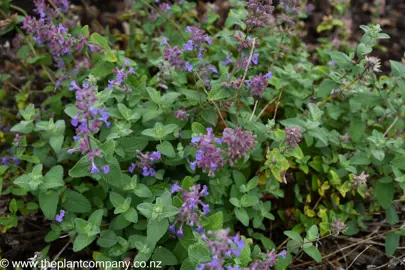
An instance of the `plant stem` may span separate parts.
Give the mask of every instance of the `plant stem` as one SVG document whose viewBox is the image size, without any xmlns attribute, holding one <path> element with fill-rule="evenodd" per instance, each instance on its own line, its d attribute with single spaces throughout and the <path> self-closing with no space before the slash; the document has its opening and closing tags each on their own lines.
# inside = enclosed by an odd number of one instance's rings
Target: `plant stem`
<svg viewBox="0 0 405 270">
<path fill-rule="evenodd" d="M 211 101 L 215 107 L 217 111 L 219 116 L 224 124 L 226 128 L 228 127 L 225 121 L 219 108 L 215 102 L 216 101 Z M 199 74 L 196 71 L 194 72 L 201 81 L 203 81 Z M 204 85 L 203 88 L 204 91 L 207 95 L 208 97 L 208 92 L 205 87 Z"/>
<path fill-rule="evenodd" d="M 247 62 L 243 76 L 239 86 L 238 87 L 237 99 L 236 118 L 237 126 L 239 126 L 239 119 L 238 114 L 239 116 L 240 102 L 240 96 L 241 88 L 247 75 L 247 71 L 248 71 L 255 47 L 256 38 L 253 38 L 252 42 L 252 46 L 248 60 L 248 62 Z"/>
<path fill-rule="evenodd" d="M 252 119 L 254 115 L 257 108 L 258 102 L 258 100 L 256 100 L 254 106 L 254 108 L 251 115 L 249 119 L 249 121 L 252 121 Z"/>
</svg>

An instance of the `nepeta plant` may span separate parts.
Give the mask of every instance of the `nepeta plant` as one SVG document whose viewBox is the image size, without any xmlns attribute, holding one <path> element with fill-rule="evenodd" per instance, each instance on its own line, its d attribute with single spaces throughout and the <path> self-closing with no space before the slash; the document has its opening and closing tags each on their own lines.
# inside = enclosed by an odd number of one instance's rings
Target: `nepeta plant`
<svg viewBox="0 0 405 270">
<path fill-rule="evenodd" d="M 317 263 L 336 255 L 317 243 L 348 231 L 353 238 L 367 231 L 376 213 L 384 213 L 378 219 L 387 221 L 386 253 L 393 256 L 403 232 L 395 206 L 404 191 L 404 111 L 405 67 L 401 62 L 391 61 L 390 75 L 385 62 L 373 56 L 379 40 L 388 38 L 378 25 L 361 26 L 364 34 L 356 48 L 345 44 L 340 22 L 324 20 L 318 27 L 318 32 L 337 30 L 332 40 L 322 39 L 315 49 L 309 49 L 297 31 L 307 22 L 300 21 L 311 8 L 305 1 L 230 1 L 230 10 L 223 23 L 210 5 L 202 20 L 196 20 L 196 3 L 185 1 L 134 1 L 128 13 L 120 17 L 125 33 L 115 28 L 104 36 L 74 20 L 67 1 L 38 1 L 34 2 L 36 15 L 14 18 L 9 29 L 18 31 L 17 47 L 13 60 L 21 64 L 25 73 L 34 72 L 33 77 L 0 74 L 1 89 L 19 89 L 15 98 L 20 110 L 15 113 L 0 113 L 0 141 L 6 145 L 0 159 L 0 180 L 5 182 L 2 194 L 13 196 L 8 213 L 0 218 L 3 231 L 18 225 L 19 216 L 42 215 L 51 222 L 46 241 L 51 243 L 69 238 L 74 251 L 93 255 L 95 260 L 119 261 L 129 258 L 137 261 L 160 260 L 167 269 L 284 269 L 290 265 Z M 345 3 L 334 3 L 333 12 L 344 13 Z M 15 86 L 14 76 L 24 81 Z"/>
</svg>

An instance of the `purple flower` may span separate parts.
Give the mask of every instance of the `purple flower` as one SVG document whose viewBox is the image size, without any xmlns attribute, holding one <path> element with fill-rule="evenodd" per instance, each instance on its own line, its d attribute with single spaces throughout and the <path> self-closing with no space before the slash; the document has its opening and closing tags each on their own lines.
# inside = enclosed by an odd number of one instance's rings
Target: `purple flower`
<svg viewBox="0 0 405 270">
<path fill-rule="evenodd" d="M 124 84 L 124 80 L 131 74 L 135 74 L 133 67 L 129 67 L 128 70 L 126 70 L 129 63 L 130 62 L 126 61 L 120 70 L 117 66 L 114 70 L 115 71 L 113 71 L 116 76 L 117 77 L 113 80 L 109 80 L 109 84 L 108 87 L 111 88 L 120 88 L 127 92 L 131 92 L 132 90 L 130 87 Z"/>
<path fill-rule="evenodd" d="M 271 0 L 249 0 L 247 4 L 247 8 L 249 12 L 248 19 L 247 17 L 246 23 L 249 27 L 250 28 L 260 28 L 266 26 L 271 20 L 272 14 L 274 7 Z"/>
<path fill-rule="evenodd" d="M 267 72 L 269 73 L 265 74 L 265 76 L 267 79 L 271 79 L 272 77 L 272 72 Z"/>
<path fill-rule="evenodd" d="M 256 53 L 252 55 L 252 57 L 251 61 L 256 65 L 258 64 L 259 53 Z"/>
<path fill-rule="evenodd" d="M 151 153 L 145 154 L 144 155 L 141 151 L 137 150 L 137 158 L 139 159 L 136 163 L 132 163 L 128 170 L 132 173 L 134 172 L 135 168 L 143 169 L 142 170 L 142 175 L 145 176 L 155 176 L 156 172 L 153 167 L 155 161 L 159 161 L 161 157 L 161 153 L 159 151 L 155 151 Z"/>
<path fill-rule="evenodd" d="M 253 270 L 270 269 L 277 263 L 277 258 L 280 257 L 285 258 L 287 254 L 286 250 L 281 251 L 278 255 L 274 249 L 264 254 L 260 254 L 260 257 L 254 261 L 249 265 L 247 269 L 249 270 Z"/>
<path fill-rule="evenodd" d="M 185 61 L 181 59 L 182 54 L 183 56 L 183 51 L 178 48 L 177 46 L 173 47 L 172 48 L 169 44 L 167 48 L 164 48 L 164 53 L 163 58 L 164 60 L 169 62 L 170 66 L 171 66 L 177 69 L 183 68 L 185 65 Z"/>
<path fill-rule="evenodd" d="M 300 132 L 301 130 L 299 126 L 294 126 L 296 127 L 288 127 L 285 129 L 286 137 L 286 143 L 291 147 L 297 147 L 299 142 L 301 141 L 302 135 Z"/>
<path fill-rule="evenodd" d="M 189 41 L 185 44 L 183 46 L 184 51 L 192 51 L 193 49 L 193 41 L 191 40 L 187 40 Z"/>
<path fill-rule="evenodd" d="M 240 128 L 233 129 L 229 128 L 226 128 L 223 133 L 223 139 L 224 143 L 228 145 L 228 156 L 231 167 L 235 161 L 249 154 L 249 150 L 254 149 L 255 140 L 256 136 L 251 133 L 253 132 L 241 130 Z"/>
<path fill-rule="evenodd" d="M 128 169 L 129 172 L 133 173 L 136 167 L 136 164 L 135 163 L 131 163 L 131 165 Z"/>
<path fill-rule="evenodd" d="M 264 90 L 268 85 L 268 77 L 270 76 L 268 72 L 266 75 L 257 75 L 251 78 L 251 80 L 249 80 L 245 81 L 246 84 L 249 89 L 250 87 L 250 92 L 252 96 L 256 96 L 260 98 L 262 97 Z"/>
<path fill-rule="evenodd" d="M 160 43 L 161 46 L 167 45 L 170 46 L 167 41 L 167 38 L 166 37 L 162 37 L 162 41 Z"/>
<path fill-rule="evenodd" d="M 227 55 L 226 58 L 226 60 L 222 62 L 223 67 L 224 66 L 227 66 L 229 64 L 233 62 L 233 61 L 229 55 Z"/>
<path fill-rule="evenodd" d="M 217 231 L 208 231 L 207 234 L 203 234 L 202 238 L 207 244 L 208 249 L 211 251 L 211 261 L 203 264 L 199 265 L 198 269 L 224 269 L 227 259 L 233 256 L 240 256 L 240 252 L 244 247 L 244 242 L 238 234 L 234 236 L 229 236 L 230 229 L 228 228 L 226 229 L 221 229 Z M 241 269 L 236 266 L 228 265 L 226 269 Z M 265 269 L 270 269 L 268 268 L 262 268 Z M 232 266 L 233 268 L 228 268 Z"/>
<path fill-rule="evenodd" d="M 110 171 L 110 166 L 109 165 L 106 165 L 102 166 L 102 167 L 104 174 L 108 174 Z"/>
<path fill-rule="evenodd" d="M 199 224 L 199 218 L 201 215 L 205 215 L 209 213 L 209 205 L 203 203 L 201 198 L 208 195 L 207 188 L 204 184 L 202 190 L 199 184 L 190 187 L 189 191 L 183 188 L 176 184 L 174 184 L 171 189 L 171 193 L 182 192 L 181 198 L 183 199 L 183 203 L 179 210 L 179 213 L 173 225 L 172 225 L 174 229 L 176 224 L 180 224 L 179 229 L 176 234 L 180 237 L 183 236 L 183 232 L 182 228 L 184 224 L 193 227 L 197 227 L 196 231 L 203 231 L 203 228 Z M 200 207 L 203 207 L 201 212 Z"/>
<path fill-rule="evenodd" d="M 193 66 L 188 62 L 186 62 L 185 61 L 183 70 L 186 71 L 191 72 L 193 70 Z"/>
<path fill-rule="evenodd" d="M 199 58 L 202 58 L 202 56 L 205 51 L 204 47 L 203 49 L 203 44 L 207 44 L 211 45 L 212 44 L 212 40 L 206 35 L 205 31 L 195 26 L 187 26 L 186 31 L 186 33 L 191 33 L 191 36 L 187 43 L 187 50 L 186 47 L 184 49 L 189 51 L 194 50 L 198 52 L 198 54 L 197 52 Z"/>
<path fill-rule="evenodd" d="M 175 111 L 174 114 L 176 118 L 182 120 L 187 121 L 189 117 L 189 115 L 185 110 L 183 107 L 182 109 Z"/>
<path fill-rule="evenodd" d="M 216 171 L 224 166 L 226 162 L 223 157 L 223 150 L 216 145 L 216 138 L 212 132 L 212 128 L 207 128 L 207 135 L 200 135 L 199 140 L 193 138 L 192 143 L 197 147 L 197 153 L 195 158 L 196 164 L 199 168 L 201 168 L 204 172 L 208 172 L 208 176 L 214 176 Z"/>
<path fill-rule="evenodd" d="M 60 223 L 61 222 L 63 221 L 63 218 L 66 212 L 65 210 L 60 210 L 59 215 L 58 213 L 55 217 L 55 220 Z"/>
</svg>

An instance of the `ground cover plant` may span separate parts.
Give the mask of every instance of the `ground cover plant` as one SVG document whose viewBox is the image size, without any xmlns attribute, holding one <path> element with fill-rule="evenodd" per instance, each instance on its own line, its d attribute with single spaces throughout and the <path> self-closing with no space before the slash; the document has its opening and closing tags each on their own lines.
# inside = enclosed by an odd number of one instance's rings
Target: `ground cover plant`
<svg viewBox="0 0 405 270">
<path fill-rule="evenodd" d="M 0 7 L 0 34 L 14 36 L 9 56 L 21 67 L 0 73 L 0 100 L 6 104 L 1 110 L 0 189 L 2 197 L 8 198 L 6 209 L 0 216 L 0 224 L 3 235 L 31 217 L 41 217 L 46 227 L 45 243 L 35 258 L 57 260 L 67 252 L 99 261 L 161 261 L 165 269 L 280 269 L 327 265 L 348 268 L 355 265 L 400 266 L 405 255 L 401 251 L 401 237 L 405 232 L 401 213 L 405 183 L 404 113 L 405 95 L 405 66 L 400 59 L 389 61 L 388 68 L 374 53 L 381 49 L 380 41 L 389 39 L 379 24 L 361 25 L 362 37 L 355 45 L 348 41 L 347 22 L 341 19 L 349 5 L 349 1 L 330 1 L 333 15 L 324 18 L 315 30 L 325 34 L 314 49 L 301 37 L 302 24 L 315 7 L 308 1 L 230 0 L 225 16 L 212 5 L 207 5 L 201 17 L 196 3 L 189 1 L 131 1 L 119 18 L 124 27 L 123 33 L 81 24 L 68 0 L 35 0 L 33 12 L 29 14 L 11 1 L 3 0 Z M 370 251 L 380 255 L 376 261 L 363 263 L 360 256 Z"/>
</svg>

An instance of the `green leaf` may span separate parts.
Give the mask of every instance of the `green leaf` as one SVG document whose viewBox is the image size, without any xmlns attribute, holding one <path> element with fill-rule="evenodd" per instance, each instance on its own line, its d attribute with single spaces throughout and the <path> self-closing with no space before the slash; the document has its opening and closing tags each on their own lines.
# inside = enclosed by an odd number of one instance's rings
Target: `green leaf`
<svg viewBox="0 0 405 270">
<path fill-rule="evenodd" d="M 256 196 L 250 195 L 244 194 L 246 195 L 243 195 L 240 201 L 242 207 L 250 207 L 257 204 L 259 202 L 259 198 Z"/>
<path fill-rule="evenodd" d="M 204 110 L 201 115 L 204 120 L 205 121 L 215 127 L 217 125 L 218 119 L 217 113 L 216 110 Z"/>
<path fill-rule="evenodd" d="M 73 191 L 69 189 L 66 189 L 64 193 L 64 199 L 62 203 L 62 207 L 67 211 L 73 213 L 87 213 L 91 211 L 91 207 L 90 203 L 87 198 L 80 193 Z"/>
<path fill-rule="evenodd" d="M 138 205 L 137 204 L 137 208 L 141 213 L 143 215 L 149 219 L 151 219 L 154 205 L 150 203 L 142 203 Z"/>
<path fill-rule="evenodd" d="M 124 204 L 125 200 L 125 198 L 119 194 L 114 192 L 111 192 L 109 197 L 111 202 L 115 208 L 117 208 Z"/>
<path fill-rule="evenodd" d="M 90 215 L 88 221 L 92 226 L 96 227 L 100 227 L 102 221 L 103 213 L 104 213 L 103 209 L 99 209 L 95 211 Z"/>
<path fill-rule="evenodd" d="M 229 200 L 233 206 L 234 205 L 236 207 L 241 207 L 240 200 L 236 198 L 230 198 Z"/>
<path fill-rule="evenodd" d="M 202 223 L 205 229 L 208 230 L 215 231 L 223 228 L 223 221 L 224 219 L 222 210 L 217 212 L 211 215 Z"/>
<path fill-rule="evenodd" d="M 299 242 L 303 242 L 303 238 L 300 235 L 300 234 L 294 231 L 284 231 L 284 234 L 293 240 Z"/>
<path fill-rule="evenodd" d="M 110 185 L 115 187 L 122 188 L 123 184 L 122 183 L 122 175 L 119 161 L 114 157 L 113 157 L 108 160 L 108 164 L 110 167 L 110 172 L 107 174 L 102 174 L 102 180 L 109 184 Z"/>
<path fill-rule="evenodd" d="M 43 183 L 41 186 L 41 188 L 46 189 L 56 188 L 57 187 L 64 186 L 63 175 L 63 167 L 59 165 L 52 167 L 46 174 L 43 179 Z"/>
<path fill-rule="evenodd" d="M 138 183 L 135 188 L 134 193 L 135 195 L 141 198 L 148 198 L 152 196 L 152 193 L 149 188 L 145 185 L 141 183 Z"/>
<path fill-rule="evenodd" d="M 97 33 L 93 33 L 90 37 L 90 41 L 101 46 L 105 51 L 111 51 L 111 49 L 106 38 Z"/>
<path fill-rule="evenodd" d="M 22 175 L 15 179 L 13 183 L 18 186 L 24 189 L 30 190 L 31 188 L 30 183 L 31 179 L 32 178 L 27 175 Z"/>
<path fill-rule="evenodd" d="M 192 132 L 198 135 L 203 134 L 207 133 L 206 132 L 206 128 L 201 124 L 197 122 L 193 122 L 192 125 Z"/>
<path fill-rule="evenodd" d="M 210 254 L 209 250 L 208 249 L 205 245 L 199 243 L 189 246 L 188 251 L 188 256 L 192 264 L 197 265 L 203 257 L 204 258 L 209 258 Z"/>
<path fill-rule="evenodd" d="M 39 204 L 41 209 L 44 214 L 48 219 L 53 220 L 55 217 L 59 200 L 58 193 L 54 191 L 49 191 L 45 192 L 40 192 L 39 197 Z"/>
<path fill-rule="evenodd" d="M 178 263 L 176 256 L 170 251 L 167 249 L 163 247 L 157 247 L 155 250 L 153 255 L 152 256 L 152 260 L 154 261 L 158 261 L 162 262 L 162 265 L 177 265 Z"/>
<path fill-rule="evenodd" d="M 124 214 L 125 219 L 130 222 L 133 223 L 137 223 L 138 221 L 138 215 L 137 211 L 133 208 L 132 207 L 128 209 Z"/>
<path fill-rule="evenodd" d="M 49 142 L 53 150 L 58 154 L 61 150 L 64 140 L 64 136 L 62 135 L 51 136 Z"/>
<path fill-rule="evenodd" d="M 79 234 L 75 239 L 73 243 L 73 251 L 76 252 L 77 252 L 83 249 L 92 243 L 96 238 L 96 236 L 92 236 L 90 237 L 84 234 Z"/>
<path fill-rule="evenodd" d="M 346 70 L 349 70 L 354 67 L 353 66 L 352 60 L 349 56 L 342 52 L 335 51 L 333 52 L 329 52 L 329 54 L 331 57 L 333 61 L 335 61 L 338 66 Z"/>
<path fill-rule="evenodd" d="M 392 205 L 393 197 L 394 197 L 395 187 L 393 182 L 387 183 L 380 181 L 383 179 L 379 179 L 376 185 L 375 196 L 377 200 L 384 209 L 385 209 Z"/>
<path fill-rule="evenodd" d="M 316 225 L 312 225 L 308 231 L 307 232 L 307 237 L 306 237 L 309 241 L 313 241 L 317 239 L 318 237 L 318 227 Z"/>
<path fill-rule="evenodd" d="M 69 171 L 69 176 L 74 177 L 72 178 L 77 178 L 84 177 L 92 175 L 91 174 L 89 170 L 91 163 L 88 157 L 87 156 L 83 156 Z"/>
<path fill-rule="evenodd" d="M 159 221 L 155 219 L 150 219 L 148 220 L 147 231 L 147 239 L 152 243 L 157 243 L 163 236 L 167 231 L 169 226 L 169 222 L 166 218 L 160 221 Z"/>
<path fill-rule="evenodd" d="M 330 95 L 333 89 L 335 89 L 339 87 L 339 84 L 329 79 L 325 79 L 319 86 L 316 92 L 316 97 L 324 98 Z"/>
<path fill-rule="evenodd" d="M 243 208 L 235 208 L 234 210 L 237 218 L 244 226 L 248 226 L 249 224 L 249 217 L 245 209 Z"/>
<path fill-rule="evenodd" d="M 404 78 L 405 76 L 405 69 L 404 65 L 400 62 L 395 61 L 391 60 L 390 59 L 391 70 L 392 74 L 397 77 L 401 77 Z"/>
<path fill-rule="evenodd" d="M 322 260 L 322 256 L 318 249 L 314 246 L 311 243 L 311 246 L 304 248 L 304 252 L 315 260 L 316 262 L 320 263 Z"/>
<path fill-rule="evenodd" d="M 386 218 L 387 222 L 391 225 L 394 225 L 398 223 L 399 222 L 399 218 L 395 208 L 394 205 L 390 205 L 386 210 Z"/>
<path fill-rule="evenodd" d="M 241 9 L 231 9 L 229 13 L 225 22 L 225 26 L 226 28 L 230 28 L 235 25 L 239 26 L 243 31 L 246 27 L 244 20 L 246 16 L 246 11 Z"/>
<path fill-rule="evenodd" d="M 156 149 L 162 153 L 164 155 L 168 157 L 175 157 L 176 155 L 175 151 L 172 145 L 169 141 L 165 141 L 161 144 L 157 145 Z"/>
<path fill-rule="evenodd" d="M 390 256 L 394 254 L 397 249 L 399 245 L 400 239 L 400 235 L 395 233 L 396 232 L 390 232 L 388 233 L 387 233 L 385 241 L 385 250 L 386 254 Z"/>
<path fill-rule="evenodd" d="M 118 241 L 116 234 L 111 230 L 103 230 L 102 232 L 101 230 L 100 236 L 97 241 L 97 244 L 101 247 L 105 248 L 109 248 L 115 245 Z"/>
<path fill-rule="evenodd" d="M 156 89 L 149 87 L 147 87 L 146 90 L 148 93 L 150 97 L 155 104 L 161 104 L 161 96 L 160 91 L 159 93 Z"/>
</svg>

